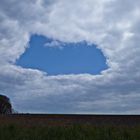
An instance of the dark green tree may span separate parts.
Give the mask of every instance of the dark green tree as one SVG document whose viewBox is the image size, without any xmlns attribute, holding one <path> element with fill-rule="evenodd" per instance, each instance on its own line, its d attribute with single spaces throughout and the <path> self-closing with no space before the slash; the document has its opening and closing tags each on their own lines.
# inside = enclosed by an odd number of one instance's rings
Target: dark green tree
<svg viewBox="0 0 140 140">
<path fill-rule="evenodd" d="M 12 106 L 10 100 L 7 96 L 1 95 L 0 96 L 0 114 L 11 114 L 12 112 Z"/>
</svg>

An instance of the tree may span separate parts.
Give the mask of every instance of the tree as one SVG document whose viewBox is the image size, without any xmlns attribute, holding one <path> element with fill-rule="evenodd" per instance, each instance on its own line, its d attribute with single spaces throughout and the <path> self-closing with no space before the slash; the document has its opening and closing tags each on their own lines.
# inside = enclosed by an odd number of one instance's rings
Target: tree
<svg viewBox="0 0 140 140">
<path fill-rule="evenodd" d="M 0 96 L 0 114 L 11 114 L 12 112 L 12 106 L 10 100 L 7 96 L 1 95 Z"/>
</svg>

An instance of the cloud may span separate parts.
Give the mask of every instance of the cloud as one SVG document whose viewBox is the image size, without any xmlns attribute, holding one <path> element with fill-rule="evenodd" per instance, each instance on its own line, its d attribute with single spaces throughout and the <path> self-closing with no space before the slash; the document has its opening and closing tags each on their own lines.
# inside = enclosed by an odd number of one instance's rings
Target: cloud
<svg viewBox="0 0 140 140">
<path fill-rule="evenodd" d="M 61 50 L 63 43 L 60 42 L 56 40 L 53 40 L 53 41 L 45 43 L 45 45 L 43 46 L 47 47 L 56 48 L 60 48 Z"/>
<path fill-rule="evenodd" d="M 75 0 L 77 1 L 69 0 L 61 0 L 57 1 L 43 0 L 20 1 L 14 0 L 9 1 L 7 0 L 3 0 L 0 5 L 0 86 L 0 93 L 10 96 L 16 109 L 22 112 L 40 112 L 85 113 L 140 113 L 139 107 L 140 97 L 140 90 L 139 86 L 140 80 L 140 47 L 139 49 L 140 39 L 140 2 L 137 0 L 133 1 L 129 0 L 120 1 L 122 0 Z M 25 52 L 32 34 L 38 34 L 64 42 L 74 42 L 74 43 L 85 40 L 89 43 L 96 44 L 98 48 L 100 48 L 106 57 L 109 68 L 100 75 L 81 74 L 77 75 L 69 75 L 47 76 L 47 73 L 38 70 L 26 69 L 19 67 L 14 64 L 17 59 Z"/>
</svg>

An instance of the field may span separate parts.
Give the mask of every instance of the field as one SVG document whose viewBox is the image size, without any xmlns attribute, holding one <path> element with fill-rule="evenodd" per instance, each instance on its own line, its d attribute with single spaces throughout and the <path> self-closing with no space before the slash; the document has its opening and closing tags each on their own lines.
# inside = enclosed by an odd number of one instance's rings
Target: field
<svg viewBox="0 0 140 140">
<path fill-rule="evenodd" d="M 1 115 L 0 118 L 0 140 L 140 140 L 140 116 L 132 115 L 54 115 L 28 114 L 19 114 L 17 115 Z"/>
</svg>

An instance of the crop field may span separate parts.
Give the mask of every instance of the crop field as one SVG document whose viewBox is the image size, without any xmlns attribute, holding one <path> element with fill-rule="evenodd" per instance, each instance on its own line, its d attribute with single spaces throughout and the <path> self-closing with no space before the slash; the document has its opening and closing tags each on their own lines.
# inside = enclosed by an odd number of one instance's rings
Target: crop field
<svg viewBox="0 0 140 140">
<path fill-rule="evenodd" d="M 136 115 L 50 115 L 52 114 L 47 115 L 35 114 L 16 114 L 14 115 L 1 115 L 0 118 L 0 140 L 140 140 L 140 116 Z"/>
</svg>

